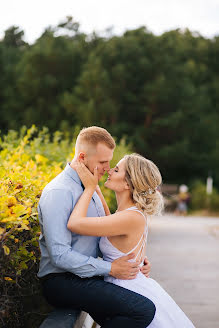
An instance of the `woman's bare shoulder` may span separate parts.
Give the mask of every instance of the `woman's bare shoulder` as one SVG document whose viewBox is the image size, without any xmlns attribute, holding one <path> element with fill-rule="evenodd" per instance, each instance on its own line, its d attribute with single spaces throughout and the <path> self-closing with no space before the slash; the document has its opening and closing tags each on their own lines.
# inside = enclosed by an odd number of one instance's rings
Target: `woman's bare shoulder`
<svg viewBox="0 0 219 328">
<path fill-rule="evenodd" d="M 135 211 L 134 209 L 132 210 L 126 209 L 119 212 L 118 211 L 120 217 L 127 220 L 127 221 L 132 222 L 136 224 L 140 224 L 144 225 L 145 223 L 146 218 L 145 218 L 144 214 L 136 209 Z"/>
</svg>

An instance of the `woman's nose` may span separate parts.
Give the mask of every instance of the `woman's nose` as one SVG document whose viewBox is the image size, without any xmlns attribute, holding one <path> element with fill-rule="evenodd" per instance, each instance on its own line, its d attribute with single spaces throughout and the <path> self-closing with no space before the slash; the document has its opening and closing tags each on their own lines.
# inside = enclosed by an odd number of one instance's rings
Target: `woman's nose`
<svg viewBox="0 0 219 328">
<path fill-rule="evenodd" d="M 107 172 L 109 176 L 110 174 L 111 176 L 112 170 L 110 167 Z"/>
</svg>

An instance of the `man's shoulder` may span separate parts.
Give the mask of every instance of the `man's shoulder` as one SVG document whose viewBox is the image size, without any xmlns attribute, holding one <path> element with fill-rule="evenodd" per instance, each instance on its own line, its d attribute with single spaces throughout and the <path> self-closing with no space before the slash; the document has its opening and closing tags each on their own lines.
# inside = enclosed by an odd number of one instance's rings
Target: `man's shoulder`
<svg viewBox="0 0 219 328">
<path fill-rule="evenodd" d="M 61 192 L 66 193 L 71 193 L 74 195 L 80 194 L 83 191 L 82 186 L 72 179 L 70 178 L 62 172 L 61 174 L 60 174 L 48 183 L 44 188 L 42 194 L 42 196 L 47 194 L 50 193 L 57 193 Z"/>
<path fill-rule="evenodd" d="M 47 184 L 43 190 L 42 195 L 45 195 L 49 193 L 70 193 L 74 194 L 74 188 L 73 188 L 66 183 L 67 184 L 60 182 L 53 183 L 53 181 L 51 181 L 51 182 Z"/>
</svg>

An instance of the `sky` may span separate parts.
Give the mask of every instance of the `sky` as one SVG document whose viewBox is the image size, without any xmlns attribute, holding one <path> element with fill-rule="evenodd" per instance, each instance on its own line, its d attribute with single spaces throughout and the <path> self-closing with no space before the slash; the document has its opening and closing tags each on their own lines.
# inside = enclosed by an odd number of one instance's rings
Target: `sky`
<svg viewBox="0 0 219 328">
<path fill-rule="evenodd" d="M 134 29 L 144 25 L 155 34 L 161 34 L 166 31 L 178 28 L 189 28 L 191 31 L 198 32 L 205 37 L 211 38 L 219 34 L 219 0 L 118 0 L 76 0 L 14 0 L 0 0 L 0 39 L 2 38 L 6 29 L 13 25 L 19 26 L 25 33 L 25 41 L 32 43 L 37 39 L 48 26 L 55 26 L 59 23 L 64 20 L 66 16 L 73 16 L 74 20 L 80 23 L 80 30 L 88 34 L 95 31 L 101 34 L 109 27 L 113 27 L 113 34 L 121 34 L 128 29 Z"/>
</svg>

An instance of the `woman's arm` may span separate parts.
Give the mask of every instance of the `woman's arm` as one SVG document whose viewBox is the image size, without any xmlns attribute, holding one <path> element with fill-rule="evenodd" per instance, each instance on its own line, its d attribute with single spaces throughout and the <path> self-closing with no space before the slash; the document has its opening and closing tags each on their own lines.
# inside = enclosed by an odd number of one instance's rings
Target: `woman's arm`
<svg viewBox="0 0 219 328">
<path fill-rule="evenodd" d="M 125 235 L 137 228 L 135 227 L 141 225 L 143 230 L 145 223 L 145 219 L 140 213 L 131 211 L 124 211 L 118 212 L 114 214 L 103 217 L 86 217 L 87 211 L 93 192 L 93 190 L 85 189 L 81 197 L 74 208 L 71 214 L 67 225 L 68 229 L 74 232 L 82 235 L 95 236 L 110 236 Z"/>
<path fill-rule="evenodd" d="M 82 195 L 75 206 L 71 214 L 67 225 L 68 229 L 72 231 L 82 235 L 99 236 L 109 236 L 124 235 L 136 229 L 136 224 L 142 224 L 143 228 L 145 224 L 145 221 L 143 217 L 140 213 L 131 211 L 123 211 L 110 215 L 102 217 L 86 217 L 88 208 L 90 201 L 98 183 L 98 168 L 94 168 L 94 175 L 85 167 L 83 163 L 77 162 L 77 171 L 85 188 L 85 189 Z"/>
<path fill-rule="evenodd" d="M 96 191 L 101 201 L 104 208 L 105 213 L 107 216 L 111 214 L 108 206 L 103 195 L 99 186 L 99 184 L 96 189 Z"/>
</svg>

